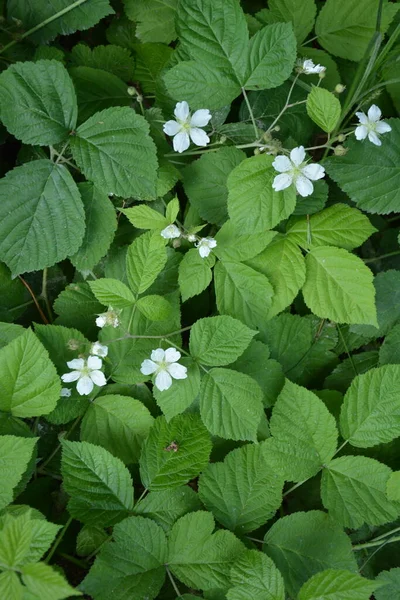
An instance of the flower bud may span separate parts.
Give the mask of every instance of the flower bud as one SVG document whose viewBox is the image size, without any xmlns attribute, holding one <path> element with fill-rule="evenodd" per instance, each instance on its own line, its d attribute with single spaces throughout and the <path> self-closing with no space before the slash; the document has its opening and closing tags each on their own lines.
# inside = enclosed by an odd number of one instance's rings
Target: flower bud
<svg viewBox="0 0 400 600">
<path fill-rule="evenodd" d="M 347 87 L 340 83 L 335 86 L 335 90 L 334 91 L 339 94 L 343 92 L 346 88 Z"/>
<path fill-rule="evenodd" d="M 346 136 L 344 134 L 340 134 L 337 139 L 338 139 L 339 142 L 344 142 L 346 140 Z"/>
<path fill-rule="evenodd" d="M 174 239 L 172 243 L 172 245 L 174 248 L 178 248 L 181 246 L 181 242 L 180 239 Z"/>
<path fill-rule="evenodd" d="M 219 143 L 222 144 L 224 144 L 226 142 L 227 138 L 225 135 L 222 135 L 220 139 L 219 138 Z"/>
<path fill-rule="evenodd" d="M 195 234 L 189 234 L 187 237 L 188 241 L 193 243 L 197 241 L 197 238 Z"/>
<path fill-rule="evenodd" d="M 72 338 L 73 339 L 69 339 L 67 343 L 67 346 L 69 350 L 74 351 L 78 350 L 81 344 L 80 341 Z"/>
<path fill-rule="evenodd" d="M 137 95 L 137 91 L 136 90 L 133 86 L 129 86 L 127 89 L 127 93 L 131 96 L 133 96 Z"/>
<path fill-rule="evenodd" d="M 325 71 L 322 71 L 318 73 L 319 80 L 320 78 L 321 80 L 325 78 L 326 74 Z"/>
<path fill-rule="evenodd" d="M 259 148 L 255 148 L 254 151 L 254 155 L 258 155 L 260 154 L 260 150 Z"/>
<path fill-rule="evenodd" d="M 279 125 L 277 125 L 274 127 L 274 131 L 279 132 L 280 130 L 281 129 Z"/>
<path fill-rule="evenodd" d="M 341 145 L 339 145 L 334 148 L 334 154 L 337 156 L 344 156 L 348 151 L 349 150 Z"/>
</svg>

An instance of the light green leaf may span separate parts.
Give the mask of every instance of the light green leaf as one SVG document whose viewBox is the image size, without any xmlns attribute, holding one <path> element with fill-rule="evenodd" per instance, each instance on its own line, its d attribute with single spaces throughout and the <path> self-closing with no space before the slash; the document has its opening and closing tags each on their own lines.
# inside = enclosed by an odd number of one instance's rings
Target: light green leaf
<svg viewBox="0 0 400 600">
<path fill-rule="evenodd" d="M 50 566 L 44 563 L 38 563 L 34 564 L 28 564 L 22 567 L 22 580 L 27 587 L 29 592 L 43 600 L 62 600 L 71 596 L 82 596 L 81 592 L 72 588 L 60 573 L 56 571 Z"/>
<path fill-rule="evenodd" d="M 196 511 L 201 509 L 201 503 L 197 494 L 189 485 L 176 488 L 150 492 L 134 507 L 134 513 L 150 518 L 168 532 L 177 519 L 190 512 Z"/>
<path fill-rule="evenodd" d="M 382 345 L 379 350 L 379 365 L 392 364 L 400 364 L 400 324 L 398 324 L 387 334 Z"/>
<path fill-rule="evenodd" d="M 321 511 L 312 510 L 307 512 L 297 512 L 291 515 L 281 518 L 270 528 L 265 537 L 264 551 L 273 561 L 283 576 L 287 593 L 295 597 L 301 587 L 312 575 L 327 569 L 344 569 L 356 574 L 358 570 L 350 539 L 344 532 L 341 526 L 325 513 Z"/>
<path fill-rule="evenodd" d="M 345 396 L 340 417 L 340 425 L 342 436 L 354 446 L 364 448 L 388 442 L 400 435 L 400 365 L 386 365 L 377 369 L 373 369 L 355 378 Z"/>
<path fill-rule="evenodd" d="M 302 586 L 298 596 L 298 600 L 369 600 L 371 595 L 377 587 L 377 583 L 345 570 L 333 569 L 328 569 L 315 575 Z"/>
<path fill-rule="evenodd" d="M 339 121 L 341 112 L 341 105 L 339 100 L 334 94 L 323 88 L 317 87 L 313 87 L 307 98 L 306 108 L 309 116 L 322 130 L 328 133 L 332 132 L 335 128 Z"/>
<path fill-rule="evenodd" d="M 225 366 L 235 361 L 246 349 L 249 345 L 256 332 L 251 330 L 236 319 L 226 316 L 218 316 L 199 319 L 192 327 L 190 337 L 190 352 L 194 359 L 207 366 Z"/>
<path fill-rule="evenodd" d="M 146 94 L 154 94 L 157 88 L 160 74 L 173 53 L 173 49 L 161 43 L 142 43 L 135 45 L 135 50 L 136 66 L 134 79 L 140 83 L 142 91 Z"/>
<path fill-rule="evenodd" d="M 374 459 L 361 456 L 343 456 L 331 461 L 323 470 L 321 485 L 321 496 L 323 504 L 333 518 L 344 526 L 353 529 L 357 529 L 365 523 L 372 526 L 381 525 L 395 520 L 399 514 L 400 504 L 396 504 L 389 501 L 386 494 L 387 483 L 392 472 L 390 468 Z"/>
<path fill-rule="evenodd" d="M 149 411 L 142 403 L 133 398 L 120 395 L 106 395 L 97 398 L 90 405 L 82 420 L 81 429 L 81 440 L 102 446 L 112 454 L 127 464 L 136 463 L 139 459 L 141 447 L 153 424 L 154 420 Z"/>
<path fill-rule="evenodd" d="M 5 515 L 0 533 L 0 563 L 2 569 L 15 568 L 23 564 L 28 553 L 32 540 L 32 529 L 30 523 L 30 517 L 29 513 L 24 513 L 15 517 L 10 514 Z"/>
<path fill-rule="evenodd" d="M 136 305 L 138 310 L 148 319 L 152 321 L 163 321 L 169 318 L 172 310 L 172 307 L 168 300 L 161 296 L 155 295 L 149 295 L 139 299 Z"/>
<path fill-rule="evenodd" d="M 62 458 L 61 465 L 63 480 L 63 485 L 70 498 L 68 505 L 68 510 L 73 517 L 89 525 L 107 526 L 115 524 L 126 516 L 133 509 L 133 488 L 130 473 L 121 461 L 102 447 L 86 442 L 72 442 L 63 440 L 62 445 Z"/>
<path fill-rule="evenodd" d="M 145 204 L 141 204 L 136 206 L 121 210 L 125 214 L 129 221 L 136 227 L 140 229 L 161 229 L 167 226 L 171 222 L 159 212 L 151 208 Z"/>
<path fill-rule="evenodd" d="M 283 578 L 271 559 L 264 554 L 255 550 L 246 550 L 235 562 L 231 570 L 231 579 L 233 586 L 227 593 L 227 600 L 248 600 L 250 596 L 252 600 L 284 600 L 285 596 L 284 583 Z"/>
<path fill-rule="evenodd" d="M 142 481 L 146 488 L 152 490 L 160 490 L 177 487 L 186 483 L 191 479 L 195 477 L 204 469 L 208 462 L 211 450 L 211 441 L 208 433 L 198 416 L 193 414 L 177 415 L 168 423 L 164 417 L 158 417 L 142 447 L 142 451 L 140 459 L 140 471 Z"/>
<path fill-rule="evenodd" d="M 345 156 L 338 157 L 334 156 L 330 157 L 323 162 L 328 174 L 339 186 L 357 205 L 361 209 L 371 213 L 386 214 L 398 211 L 400 199 L 400 167 L 392 158 L 397 152 L 400 142 L 400 119 L 389 119 L 388 122 L 392 128 L 391 132 L 382 136 L 382 146 L 378 147 L 366 140 L 362 142 L 350 138 L 346 144 L 349 151 Z M 364 4 L 361 8 L 364 12 Z M 335 6 L 335 11 L 339 10 Z"/>
<path fill-rule="evenodd" d="M 143 42 L 162 42 L 167 44 L 176 39 L 175 23 L 176 11 L 178 0 L 124 0 L 125 12 L 130 20 L 137 22 L 136 33 L 137 37 Z"/>
<path fill-rule="evenodd" d="M 283 191 L 275 192 L 271 186 L 276 173 L 272 166 L 273 157 L 263 154 L 243 160 L 244 161 L 232 171 L 228 178 L 228 212 L 234 226 L 242 233 L 261 233 L 274 227 L 293 212 L 296 202 L 296 193 L 293 185 Z"/>
<path fill-rule="evenodd" d="M 270 0 L 268 5 L 272 18 L 278 22 L 291 22 L 296 36 L 297 41 L 300 45 L 305 40 L 308 34 L 312 31 L 317 10 L 314 0 L 304 0 L 300 3 L 296 0 Z"/>
<path fill-rule="evenodd" d="M 48 353 L 30 329 L 23 334 L 16 338 L 9 344 L 0 350 L 0 410 L 10 413 L 17 417 L 27 417 L 38 416 L 47 414 L 53 410 L 60 396 L 61 384 L 55 368 L 49 358 Z"/>
<path fill-rule="evenodd" d="M 179 266 L 179 285 L 182 297 L 182 303 L 190 298 L 203 292 L 208 286 L 212 279 L 212 268 L 215 263 L 215 257 L 212 252 L 207 258 L 200 257 L 198 250 L 192 247 L 184 256 Z"/>
<path fill-rule="evenodd" d="M 4 261 L 15 275 L 24 272 L 38 270 L 51 266 L 77 251 L 82 242 L 85 229 L 85 220 L 83 206 L 77 186 L 65 166 L 54 163 L 48 160 L 36 160 L 12 169 L 0 182 L 0 259 Z"/>
<path fill-rule="evenodd" d="M 113 193 L 124 198 L 129 198 L 133 196 L 138 199 L 154 199 L 155 193 L 157 162 L 155 145 L 149 135 L 149 126 L 143 117 L 134 113 L 133 109 L 126 107 L 115 107 L 106 109 L 92 116 L 78 128 L 75 135 L 71 139 L 71 148 L 74 159 L 86 177 L 107 193 Z"/>
<path fill-rule="evenodd" d="M 180 208 L 178 197 L 174 197 L 168 204 L 166 208 L 166 218 L 169 224 L 170 223 L 174 223 L 178 215 Z"/>
<path fill-rule="evenodd" d="M 187 377 L 182 380 L 176 380 L 168 390 L 160 391 L 154 386 L 153 389 L 153 394 L 168 423 L 176 415 L 184 412 L 192 403 L 198 395 L 200 387 L 200 371 L 198 365 L 189 358 L 184 357 L 180 359 L 180 364 L 187 367 Z"/>
<path fill-rule="evenodd" d="M 0 478 L 3 483 L 0 492 L 0 510 L 4 509 L 13 499 L 13 490 L 21 479 L 27 467 L 37 440 L 38 438 L 19 437 L 12 435 L 2 435 L 0 438 Z"/>
<path fill-rule="evenodd" d="M 278 233 L 274 231 L 265 231 L 262 235 L 258 234 L 243 234 L 235 228 L 232 222 L 229 219 L 221 228 L 215 237 L 217 242 L 217 246 L 214 251 L 217 256 L 222 260 L 233 261 L 246 261 L 254 257 L 264 250 L 264 249 L 274 238 Z"/>
<path fill-rule="evenodd" d="M 393 568 L 389 570 L 381 572 L 375 580 L 383 585 L 379 588 L 375 591 L 376 600 L 393 600 L 400 592 L 400 568 Z"/>
<path fill-rule="evenodd" d="M 282 496 L 283 479 L 276 472 L 272 471 L 266 457 L 264 445 L 247 444 L 239 448 L 235 449 L 226 456 L 223 462 L 211 463 L 199 478 L 199 496 L 205 507 L 213 513 L 215 517 L 221 524 L 239 535 L 252 531 L 265 524 L 274 514 L 281 504 Z"/>
<path fill-rule="evenodd" d="M 311 250 L 306 256 L 306 266 L 307 270 L 306 281 L 303 287 L 303 295 L 306 304 L 314 314 L 321 318 L 326 318 L 341 323 L 355 323 L 377 325 L 375 301 L 375 290 L 373 286 L 373 277 L 372 273 L 360 258 L 342 249 L 326 246 L 321 246 Z"/>
<path fill-rule="evenodd" d="M 160 162 L 157 179 L 156 186 L 156 193 L 157 197 L 162 197 L 166 195 L 175 185 L 181 178 L 181 174 L 173 164 L 162 160 Z"/>
<path fill-rule="evenodd" d="M 129 50 L 120 46 L 110 44 L 106 46 L 100 45 L 92 48 L 82 42 L 73 47 L 70 55 L 71 59 L 76 66 L 81 66 L 90 67 L 96 69 L 101 69 L 115 75 L 124 81 L 131 81 L 133 77 L 134 67 L 134 60 Z"/>
<path fill-rule="evenodd" d="M 36 62 L 19 62 L 12 65 L 0 75 L 0 115 L 3 123 L 11 134 L 26 144 L 39 145 L 52 145 L 63 141 L 76 126 L 77 114 L 77 102 L 74 87 L 66 69 L 59 61 L 40 60 Z"/>
<path fill-rule="evenodd" d="M 227 589 L 230 585 L 230 570 L 233 561 L 241 555 L 245 549 L 242 543 L 230 532 L 223 530 L 219 530 L 213 534 L 215 523 L 211 514 L 203 511 L 199 511 L 182 516 L 173 527 L 169 539 L 167 562 L 173 574 L 186 585 L 196 589 L 209 590 L 216 588 Z"/>
<path fill-rule="evenodd" d="M 388 499 L 392 502 L 400 503 L 400 471 L 394 471 L 390 476 L 388 480 L 386 488 L 386 492 Z"/>
<path fill-rule="evenodd" d="M 128 282 L 131 288 L 135 294 L 141 294 L 147 290 L 164 267 L 167 260 L 167 255 L 164 241 L 162 236 L 148 232 L 133 240 L 135 241 L 129 246 L 126 258 L 126 266 Z"/>
<path fill-rule="evenodd" d="M 32 533 L 32 537 L 29 549 L 24 558 L 24 563 L 38 562 L 49 549 L 55 538 L 57 533 L 63 526 L 48 522 L 43 518 L 32 518 L 33 510 L 29 509 L 31 519 L 30 522 L 30 528 Z"/>
<path fill-rule="evenodd" d="M 255 380 L 245 374 L 222 368 L 213 368 L 203 377 L 200 393 L 200 413 L 203 421 L 209 431 L 214 435 L 227 439 L 257 441 L 257 431 L 263 412 L 263 394 Z"/>
<path fill-rule="evenodd" d="M 76 553 L 80 556 L 88 556 L 94 552 L 107 541 L 109 536 L 103 528 L 94 526 L 88 526 L 84 525 L 77 535 L 76 544 Z"/>
<path fill-rule="evenodd" d="M 297 220 L 287 231 L 287 235 L 289 239 L 295 242 L 305 249 L 310 247 L 327 246 L 338 246 L 350 251 L 364 243 L 373 233 L 377 231 L 371 224 L 368 218 L 360 211 L 345 204 L 337 203 L 317 213 L 310 216 L 308 221 L 304 218 Z M 308 243 L 308 231 L 311 238 L 311 244 Z"/>
<path fill-rule="evenodd" d="M 336 366 L 324 382 L 324 387 L 328 389 L 337 390 L 344 394 L 356 376 L 356 371 L 360 375 L 368 371 L 373 368 L 378 366 L 379 359 L 379 355 L 377 351 L 365 351 L 345 359 Z"/>
<path fill-rule="evenodd" d="M 116 279 L 102 278 L 88 282 L 91 289 L 97 300 L 107 307 L 111 306 L 115 309 L 120 309 L 132 307 L 135 303 L 135 297 L 129 288 L 122 282 Z"/>
<path fill-rule="evenodd" d="M 0 594 L 5 598 L 9 600 L 23 600 L 23 595 L 24 589 L 18 577 L 17 573 L 10 571 L 5 571 L 0 573 Z"/>
</svg>

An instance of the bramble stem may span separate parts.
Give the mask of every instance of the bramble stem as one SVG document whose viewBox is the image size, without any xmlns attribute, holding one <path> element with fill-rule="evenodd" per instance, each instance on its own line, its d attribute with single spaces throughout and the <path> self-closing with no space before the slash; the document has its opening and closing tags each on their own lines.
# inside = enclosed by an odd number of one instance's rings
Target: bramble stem
<svg viewBox="0 0 400 600">
<path fill-rule="evenodd" d="M 358 375 L 358 372 L 352 356 L 350 352 L 339 325 L 340 324 L 336 324 L 336 327 L 344 347 L 356 376 Z"/>
<path fill-rule="evenodd" d="M 368 259 L 363 259 L 364 263 L 371 263 L 379 261 L 379 260 L 393 256 L 399 255 L 400 254 L 400 250 L 396 251 L 394 251 L 380 256 Z"/>
<path fill-rule="evenodd" d="M 299 74 L 297 74 L 294 78 L 291 86 L 288 93 L 284 107 L 282 109 L 275 119 L 269 127 L 267 131 L 268 132 L 270 132 L 279 120 L 285 111 L 289 108 L 290 104 L 289 103 L 292 93 L 296 83 L 299 76 Z"/>
<path fill-rule="evenodd" d="M 244 88 L 242 86 L 242 93 L 247 106 L 252 123 L 254 131 L 255 136 L 255 140 L 257 140 L 259 136 L 258 134 L 258 130 L 254 116 L 248 97 L 246 92 Z"/>
<path fill-rule="evenodd" d="M 174 590 L 178 597 L 182 597 L 173 577 L 168 567 L 166 565 L 166 570 L 169 578 L 174 589 Z"/>
<path fill-rule="evenodd" d="M 68 528 L 72 522 L 73 518 L 70 516 L 62 529 L 59 533 L 56 539 L 49 552 L 44 561 L 45 563 L 49 563 L 49 562 L 63 538 Z"/>
</svg>

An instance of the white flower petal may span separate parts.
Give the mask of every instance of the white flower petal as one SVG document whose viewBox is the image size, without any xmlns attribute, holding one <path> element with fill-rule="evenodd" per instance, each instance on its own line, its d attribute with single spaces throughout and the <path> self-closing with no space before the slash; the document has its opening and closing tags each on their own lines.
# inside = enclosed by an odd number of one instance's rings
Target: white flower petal
<svg viewBox="0 0 400 600">
<path fill-rule="evenodd" d="M 70 369 L 79 370 L 83 369 L 85 365 L 85 363 L 84 359 L 80 358 L 76 359 L 74 359 L 66 363 L 67 365 Z"/>
<path fill-rule="evenodd" d="M 182 126 L 177 121 L 173 120 L 170 120 L 163 124 L 163 130 L 166 135 L 173 136 L 175 135 L 181 130 Z"/>
<path fill-rule="evenodd" d="M 370 131 L 368 134 L 368 138 L 370 142 L 377 146 L 381 146 L 381 142 L 378 136 L 374 131 Z"/>
<path fill-rule="evenodd" d="M 61 380 L 66 383 L 74 382 L 74 381 L 78 380 L 81 375 L 81 372 L 79 371 L 72 371 L 72 372 L 64 374 L 61 376 Z"/>
<path fill-rule="evenodd" d="M 181 153 L 188 149 L 190 144 L 190 140 L 189 135 L 184 131 L 182 131 L 173 137 L 173 147 L 176 152 Z"/>
<path fill-rule="evenodd" d="M 103 328 L 106 324 L 107 321 L 106 316 L 105 314 L 102 314 L 97 317 L 95 322 L 98 327 Z"/>
<path fill-rule="evenodd" d="M 177 102 L 174 112 L 175 117 L 181 121 L 185 122 L 188 119 L 190 110 L 189 111 L 189 106 L 187 102 L 185 102 L 187 101 Z"/>
<path fill-rule="evenodd" d="M 94 384 L 101 387 L 107 384 L 107 381 L 103 372 L 99 370 L 95 370 L 90 373 L 90 377 Z"/>
<path fill-rule="evenodd" d="M 170 364 L 167 368 L 169 374 L 175 379 L 186 379 L 187 377 L 187 369 L 186 367 L 175 362 L 175 363 Z"/>
<path fill-rule="evenodd" d="M 371 105 L 371 106 L 368 111 L 367 116 L 368 114 L 368 119 L 375 122 L 379 120 L 380 119 L 382 114 L 381 111 L 377 105 Z"/>
<path fill-rule="evenodd" d="M 70 397 L 72 393 L 72 390 L 68 388 L 62 388 L 60 394 L 61 397 Z"/>
<path fill-rule="evenodd" d="M 155 385 L 160 391 L 164 391 L 170 388 L 172 384 L 172 379 L 170 375 L 166 370 L 161 370 L 157 375 L 155 379 Z"/>
<path fill-rule="evenodd" d="M 217 241 L 215 239 L 211 238 L 207 238 L 209 246 L 209 247 L 213 249 L 214 248 L 217 246 Z"/>
<path fill-rule="evenodd" d="M 140 370 L 142 374 L 147 375 L 151 375 L 157 371 L 158 367 L 158 365 L 151 360 L 147 359 L 142 362 Z"/>
<path fill-rule="evenodd" d="M 92 355 L 94 355 L 102 357 L 106 357 L 108 353 L 108 346 L 103 345 L 98 342 L 96 342 L 92 344 L 91 349 L 90 351 Z"/>
<path fill-rule="evenodd" d="M 198 245 L 199 256 L 200 254 L 201 258 L 205 258 L 208 257 L 211 252 L 211 250 L 208 245 Z"/>
<path fill-rule="evenodd" d="M 381 122 L 376 123 L 376 132 L 380 134 L 386 133 L 391 131 L 392 129 L 390 125 L 384 121 L 379 121 Z"/>
<path fill-rule="evenodd" d="M 293 175 L 290 173 L 283 173 L 281 174 L 276 176 L 273 181 L 272 186 L 275 191 L 279 191 L 283 190 L 287 188 L 292 184 L 293 180 Z"/>
<path fill-rule="evenodd" d="M 295 166 L 300 166 L 303 162 L 305 159 L 306 154 L 303 146 L 301 146 L 294 148 L 290 153 L 290 159 Z"/>
<path fill-rule="evenodd" d="M 77 390 L 80 395 L 87 395 L 91 393 L 93 389 L 94 385 L 90 377 L 88 376 L 84 376 L 79 379 L 77 385 Z"/>
<path fill-rule="evenodd" d="M 172 224 L 171 224 L 161 231 L 161 236 L 165 239 L 172 239 L 179 238 L 181 234 L 180 230 L 179 229 L 176 225 Z"/>
<path fill-rule="evenodd" d="M 87 364 L 88 368 L 92 370 L 96 370 L 101 369 L 102 365 L 102 359 L 97 356 L 89 356 L 87 360 Z"/>
<path fill-rule="evenodd" d="M 171 363 L 179 361 L 181 357 L 181 353 L 177 350 L 174 348 L 168 348 L 165 352 L 165 360 L 167 363 Z"/>
<path fill-rule="evenodd" d="M 358 141 L 363 140 L 367 137 L 368 133 L 368 129 L 366 125 L 362 124 L 363 125 L 359 125 L 355 130 L 355 136 Z"/>
<path fill-rule="evenodd" d="M 196 111 L 195 111 L 192 116 L 190 122 L 191 127 L 204 127 L 208 124 L 212 117 L 211 112 L 207 109 L 200 109 Z"/>
<path fill-rule="evenodd" d="M 210 142 L 210 138 L 208 136 L 202 129 L 194 127 L 196 128 L 190 128 L 189 133 L 190 137 L 195 145 L 200 146 L 205 146 Z"/>
<path fill-rule="evenodd" d="M 296 179 L 295 183 L 297 191 L 303 197 L 305 197 L 311 195 L 314 189 L 312 182 L 306 177 L 302 175 L 299 175 Z"/>
<path fill-rule="evenodd" d="M 364 125 L 366 125 L 368 122 L 368 118 L 364 112 L 357 112 L 355 113 L 358 118 L 360 123 Z"/>
<path fill-rule="evenodd" d="M 318 180 L 324 177 L 325 173 L 325 168 L 320 165 L 316 163 L 311 163 L 307 165 L 302 169 L 302 174 L 306 177 L 311 180 Z"/>
<path fill-rule="evenodd" d="M 275 159 L 272 164 L 272 165 L 276 171 L 280 173 L 284 173 L 292 170 L 292 164 L 288 157 L 283 155 L 278 155 Z"/>
<path fill-rule="evenodd" d="M 161 348 L 160 348 L 153 350 L 151 353 L 151 360 L 157 363 L 164 361 L 165 357 L 165 351 Z"/>
</svg>

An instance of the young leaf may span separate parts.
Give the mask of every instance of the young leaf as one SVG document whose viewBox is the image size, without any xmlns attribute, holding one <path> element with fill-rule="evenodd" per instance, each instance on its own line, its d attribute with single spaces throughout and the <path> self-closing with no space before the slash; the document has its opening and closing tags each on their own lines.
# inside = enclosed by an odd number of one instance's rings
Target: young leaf
<svg viewBox="0 0 400 600">
<path fill-rule="evenodd" d="M 322 246 L 310 250 L 306 258 L 307 275 L 303 289 L 303 295 L 306 304 L 315 315 L 341 323 L 355 323 L 377 325 L 375 301 L 375 292 L 372 273 L 359 257 L 351 254 L 345 250 L 334 247 Z"/>
<path fill-rule="evenodd" d="M 16 572 L 10 571 L 4 571 L 0 573 L 0 592 L 4 598 L 8 598 L 10 600 L 21 600 L 23 596 L 24 589 Z"/>
<path fill-rule="evenodd" d="M 369 600 L 371 595 L 377 587 L 377 583 L 346 570 L 332 569 L 328 569 L 316 574 L 307 581 L 302 587 L 298 596 L 298 600 Z"/>
<path fill-rule="evenodd" d="M 175 22 L 178 0 L 124 0 L 125 11 L 129 19 L 136 22 L 136 32 L 137 38 L 143 42 L 160 42 L 167 44 L 176 39 Z"/>
<path fill-rule="evenodd" d="M 339 100 L 334 94 L 323 88 L 317 87 L 313 87 L 307 98 L 306 108 L 309 116 L 323 131 L 329 133 L 334 130 L 340 118 L 341 110 L 341 106 Z"/>
<path fill-rule="evenodd" d="M 0 440 L 0 478 L 3 483 L 0 492 L 0 510 L 2 510 L 13 501 L 13 490 L 21 479 L 27 467 L 37 440 L 38 438 L 19 437 L 12 435 L 1 435 Z"/>
<path fill-rule="evenodd" d="M 58 61 L 40 60 L 36 62 L 18 62 L 12 65 L 0 75 L 0 93 L 1 119 L 8 131 L 25 144 L 46 145 L 54 145 L 66 139 L 71 131 L 75 129 L 77 118 L 77 102 L 74 86 L 64 66 Z"/>
<path fill-rule="evenodd" d="M 282 502 L 282 495 L 283 479 L 275 472 L 271 470 L 266 458 L 264 445 L 247 444 L 234 450 L 225 457 L 224 462 L 210 463 L 199 479 L 199 496 L 205 507 L 213 513 L 215 517 L 221 524 L 239 535 L 252 531 L 264 524 L 272 517 Z"/>
<path fill-rule="evenodd" d="M 182 380 L 176 380 L 173 385 L 168 390 L 160 391 L 155 387 L 153 387 L 153 394 L 167 421 L 168 422 L 175 416 L 184 412 L 192 403 L 198 395 L 200 387 L 200 370 L 197 364 L 189 358 L 184 357 L 180 360 L 180 364 L 187 367 L 187 377 Z"/>
<path fill-rule="evenodd" d="M 123 212 L 134 227 L 141 229 L 161 229 L 167 226 L 171 222 L 159 212 L 144 204 L 141 204 L 136 206 L 121 210 Z"/>
<path fill-rule="evenodd" d="M 132 307 L 135 303 L 135 297 L 129 288 L 122 282 L 116 279 L 101 278 L 96 280 L 88 282 L 91 289 L 97 300 L 107 307 L 111 306 L 115 309 L 120 309 Z"/>
<path fill-rule="evenodd" d="M 213 368 L 204 376 L 200 392 L 200 412 L 203 422 L 212 434 L 227 439 L 257 441 L 257 431 L 263 412 L 263 394 L 255 380 L 245 374 L 222 368 Z"/>
<path fill-rule="evenodd" d="M 206 259 L 201 257 L 197 249 L 191 248 L 184 256 L 179 266 L 179 276 L 178 280 L 183 302 L 194 296 L 199 294 L 207 288 L 212 279 L 212 268 L 215 263 L 215 257 L 212 252 Z"/>
<path fill-rule="evenodd" d="M 169 532 L 176 520 L 188 513 L 200 510 L 202 506 L 197 493 L 189 486 L 183 486 L 176 488 L 150 492 L 135 506 L 134 510 L 135 514 L 150 518 L 163 528 L 164 531 Z"/>
<path fill-rule="evenodd" d="M 61 467 L 63 479 L 63 485 L 70 498 L 68 505 L 68 510 L 72 516 L 88 525 L 109 526 L 121 521 L 133 509 L 133 488 L 130 473 L 121 461 L 103 448 L 87 442 L 72 442 L 63 440 L 62 445 L 62 456 Z"/>
<path fill-rule="evenodd" d="M 139 299 L 136 305 L 138 310 L 148 319 L 152 321 L 163 321 L 169 318 L 172 308 L 170 303 L 164 297 L 156 295 L 149 295 Z"/>
<path fill-rule="evenodd" d="M 140 470 L 142 482 L 147 489 L 156 490 L 171 489 L 184 484 L 196 476 L 204 469 L 208 462 L 211 450 L 211 441 L 208 433 L 198 416 L 188 414 L 176 416 L 168 423 L 164 417 L 158 417 L 142 447 L 142 451 L 140 459 Z"/>
<path fill-rule="evenodd" d="M 284 600 L 285 596 L 284 583 L 283 578 L 271 559 L 261 552 L 254 550 L 246 550 L 234 563 L 231 570 L 231 578 L 233 586 L 227 593 L 227 600 L 248 600 L 250 596 L 252 600 Z"/>
<path fill-rule="evenodd" d="M 291 22 L 296 36 L 297 41 L 300 45 L 305 40 L 308 34 L 312 31 L 317 10 L 314 0 L 304 0 L 300 3 L 296 0 L 270 0 L 268 6 L 272 16 L 277 22 Z"/>
<path fill-rule="evenodd" d="M 56 571 L 50 566 L 44 563 L 38 563 L 34 564 L 27 564 L 21 568 L 22 580 L 33 597 L 37 597 L 43 600 L 62 600 L 71 596 L 82 596 L 81 592 L 72 588 L 58 571 Z"/>
<path fill-rule="evenodd" d="M 167 255 L 163 238 L 159 235 L 148 232 L 133 240 L 135 241 L 129 246 L 126 258 L 126 266 L 128 282 L 132 290 L 135 294 L 141 294 L 147 290 L 164 267 L 167 260 Z"/>
<path fill-rule="evenodd" d="M 134 73 L 134 60 L 130 53 L 129 49 L 116 45 L 109 44 L 105 46 L 101 45 L 91 48 L 87 44 L 79 43 L 71 50 L 71 59 L 76 66 L 81 66 L 90 67 L 96 69 L 101 69 L 115 75 L 124 81 L 131 81 Z"/>
</svg>

